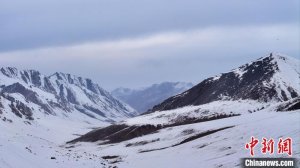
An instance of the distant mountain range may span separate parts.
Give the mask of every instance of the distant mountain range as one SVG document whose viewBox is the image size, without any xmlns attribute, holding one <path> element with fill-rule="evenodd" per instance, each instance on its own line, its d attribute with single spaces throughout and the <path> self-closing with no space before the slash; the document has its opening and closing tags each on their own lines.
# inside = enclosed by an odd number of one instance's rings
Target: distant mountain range
<svg viewBox="0 0 300 168">
<path fill-rule="evenodd" d="M 155 105 L 170 97 L 180 93 L 189 89 L 194 85 L 192 83 L 180 82 L 162 82 L 164 83 L 150 85 L 151 86 L 140 89 L 118 88 L 112 91 L 112 95 L 128 104 L 135 109 L 140 113 L 141 113 L 145 112 L 150 109 Z"/>
<path fill-rule="evenodd" d="M 13 113 L 16 117 L 30 120 L 34 120 L 42 114 L 47 114 L 42 116 L 52 115 L 58 117 L 69 117 L 84 121 L 84 118 L 91 119 L 96 119 L 105 122 L 112 122 L 121 120 L 136 115 L 136 111 L 129 106 L 117 100 L 108 92 L 103 89 L 97 84 L 90 79 L 75 76 L 70 74 L 60 73 L 55 73 L 49 76 L 44 75 L 35 70 L 19 70 L 12 67 L 0 68 L 0 113 L 8 119 L 14 120 L 15 117 L 7 114 Z"/>
</svg>

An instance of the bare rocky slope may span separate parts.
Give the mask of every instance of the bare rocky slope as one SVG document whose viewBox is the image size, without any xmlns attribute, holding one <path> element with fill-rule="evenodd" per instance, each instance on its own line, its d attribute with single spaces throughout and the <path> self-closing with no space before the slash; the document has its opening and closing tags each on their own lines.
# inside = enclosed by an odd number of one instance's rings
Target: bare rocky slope
<svg viewBox="0 0 300 168">
<path fill-rule="evenodd" d="M 191 105 L 199 105 L 219 100 L 247 100 L 245 99 L 256 100 L 261 102 L 280 101 L 284 101 L 300 96 L 300 79 L 299 60 L 294 58 L 275 53 L 272 53 L 267 56 L 241 66 L 240 67 L 229 72 L 223 73 L 214 77 L 211 77 L 206 79 L 197 85 L 186 91 L 178 95 L 169 98 L 163 102 L 153 107 L 149 112 L 168 110 Z"/>
</svg>

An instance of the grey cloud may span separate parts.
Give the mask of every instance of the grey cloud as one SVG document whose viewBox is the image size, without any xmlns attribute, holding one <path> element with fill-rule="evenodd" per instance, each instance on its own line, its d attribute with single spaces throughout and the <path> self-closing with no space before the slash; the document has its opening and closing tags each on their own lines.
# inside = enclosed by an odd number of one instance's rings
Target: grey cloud
<svg viewBox="0 0 300 168">
<path fill-rule="evenodd" d="M 184 81 L 196 83 L 209 76 L 228 71 L 244 63 L 251 61 L 267 54 L 273 51 L 281 52 L 295 57 L 299 57 L 300 32 L 297 24 L 284 24 L 282 25 L 260 26 L 229 26 L 206 29 L 201 29 L 160 34 L 142 37 L 103 42 L 94 42 L 70 46 L 63 46 L 12 52 L 0 53 L 0 66 L 15 66 L 19 68 L 30 68 L 40 70 L 44 73 L 49 74 L 60 71 L 91 78 L 95 80 L 105 88 L 110 89 L 121 86 L 134 88 L 164 81 Z"/>
<path fill-rule="evenodd" d="M 278 1 L 270 0 L 251 0 L 247 1 L 233 0 L 212 0 L 208 1 L 200 0 L 120 0 L 89 0 L 85 1 L 79 0 L 65 0 L 61 1 L 55 0 L 29 0 L 25 1 L 13 0 L 5 0 L 0 2 L 0 51 L 8 51 L 44 47 L 77 44 L 84 42 L 108 40 L 114 40 L 154 34 L 159 32 L 182 31 L 207 27 L 231 26 L 284 24 L 299 23 L 299 1 L 295 0 Z"/>
<path fill-rule="evenodd" d="M 183 81 L 196 83 L 209 76 L 223 72 L 264 55 L 272 51 L 277 51 L 299 58 L 300 52 L 299 9 L 300 5 L 298 0 L 287 0 L 283 1 L 265 0 L 156 0 L 39 0 L 1 0 L 0 5 L 0 66 L 14 66 L 21 69 L 36 69 L 46 74 L 50 74 L 58 71 L 65 72 L 93 79 L 106 88 L 111 89 L 119 86 L 130 87 L 137 87 L 165 81 Z"/>
</svg>

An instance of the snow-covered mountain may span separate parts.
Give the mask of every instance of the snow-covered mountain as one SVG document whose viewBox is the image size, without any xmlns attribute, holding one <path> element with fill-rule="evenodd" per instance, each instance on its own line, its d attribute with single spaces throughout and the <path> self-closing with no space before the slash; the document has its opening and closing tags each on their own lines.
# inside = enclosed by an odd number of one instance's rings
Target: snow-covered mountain
<svg viewBox="0 0 300 168">
<path fill-rule="evenodd" d="M 270 55 L 261 58 L 257 60 L 241 66 L 238 68 L 228 72 L 206 79 L 197 85 L 186 91 L 178 95 L 169 98 L 160 104 L 156 105 L 151 111 L 160 111 L 174 109 L 190 105 L 199 105 L 219 100 L 247 100 L 245 99 L 256 100 L 261 102 L 280 101 L 284 101 L 300 96 L 300 70 L 299 68 L 300 60 L 277 53 L 271 53 Z"/>
<path fill-rule="evenodd" d="M 16 168 L 20 167 L 43 168 L 58 167 L 62 168 L 69 167 L 91 167 L 100 164 L 106 160 L 100 158 L 94 159 L 93 163 L 90 158 L 96 158 L 97 154 L 92 156 L 86 155 L 87 159 L 78 161 L 78 157 L 82 157 L 82 153 L 73 152 L 69 149 L 61 147 L 62 144 L 81 135 L 91 130 L 96 127 L 104 127 L 114 122 L 128 118 L 136 114 L 135 110 L 116 99 L 92 80 L 68 74 L 58 73 L 48 76 L 44 75 L 37 71 L 33 70 L 20 70 L 10 67 L 0 69 L 0 168 Z M 60 160 L 57 160 L 58 156 Z"/>
<path fill-rule="evenodd" d="M 26 82 L 19 77 L 11 78 L 1 73 L 1 91 L 7 91 L 1 95 L 0 134 L 0 167 L 6 168 L 17 167 L 45 168 L 56 167 L 60 168 L 71 167 L 79 167 L 89 168 L 96 167 L 111 168 L 170 167 L 174 168 L 191 167 L 205 167 L 209 168 L 224 167 L 241 167 L 240 158 L 249 157 L 249 151 L 245 149 L 245 144 L 249 142 L 252 135 L 261 141 L 263 137 L 274 139 L 276 144 L 279 138 L 291 137 L 293 141 L 292 148 L 294 158 L 300 158 L 300 128 L 299 121 L 300 115 L 299 72 L 300 62 L 296 59 L 274 53 L 228 72 L 205 80 L 189 90 L 173 97 L 174 101 L 182 97 L 178 104 L 167 99 L 168 103 L 164 102 L 165 108 L 160 104 L 158 110 L 111 124 L 98 121 L 105 119 L 95 114 L 95 118 L 75 110 L 75 104 L 83 108 L 87 98 L 68 96 L 67 88 L 72 89 L 74 93 L 79 93 L 71 83 L 81 83 L 79 78 L 77 82 L 69 82 L 69 80 L 57 81 L 69 77 L 58 77 L 56 73 L 48 78 L 54 88 L 44 87 L 46 82 L 35 86 L 37 82 Z M 55 91 L 59 93 L 53 94 L 61 107 L 53 107 L 49 101 L 54 99 L 48 94 Z M 270 155 L 261 154 L 259 146 L 255 150 L 255 157 L 269 157 Z M 64 94 L 59 94 L 60 90 L 55 83 L 64 84 L 69 87 L 62 86 Z M 47 112 L 41 104 L 46 104 L 55 112 Z M 279 154 L 275 153 L 270 157 L 288 157 L 287 154 Z M 82 90 L 89 93 L 92 89 L 85 84 Z M 31 108 L 32 116 L 27 108 L 23 108 L 19 101 Z M 20 89 L 19 84 L 12 86 L 16 80 L 27 89 Z M 18 117 L 12 110 L 17 108 L 22 117 Z M 60 99 L 66 99 L 69 106 L 64 106 Z M 10 93 L 9 90 L 14 88 L 19 93 Z M 35 81 L 35 77 L 32 77 L 26 81 Z M 30 91 L 38 92 L 38 97 Z M 11 101 L 10 97 L 14 97 L 17 101 Z M 127 117 L 128 112 L 120 113 Z M 36 101 L 37 98 L 43 102 Z M 186 102 L 181 104 L 181 100 Z M 10 121 L 13 117 L 14 121 Z"/>
<path fill-rule="evenodd" d="M 170 97 L 187 90 L 191 88 L 193 85 L 192 83 L 180 82 L 165 82 L 158 84 L 154 84 L 148 87 L 145 87 L 140 89 L 118 88 L 112 91 L 112 95 L 128 104 L 132 107 L 136 109 L 139 113 L 141 113 L 145 112 L 150 109 L 155 105 Z"/>
<path fill-rule="evenodd" d="M 102 154 L 109 165 L 125 168 L 146 167 L 172 167 L 179 168 L 188 166 L 193 167 L 241 167 L 240 158 L 249 158 L 249 151 L 245 149 L 245 145 L 250 140 L 251 136 L 261 139 L 265 137 L 276 139 L 280 137 L 291 137 L 295 143 L 293 143 L 293 157 L 300 157 L 300 131 L 299 122 L 300 112 L 299 71 L 300 63 L 297 59 L 273 53 L 267 56 L 233 70 L 205 80 L 189 90 L 170 98 L 153 108 L 152 112 L 125 120 L 109 126 L 96 129 L 69 142 L 66 146 L 77 146 L 77 150 L 94 152 L 97 147 L 101 149 L 97 154 Z M 256 157 L 269 157 L 260 152 L 259 148 L 255 149 Z M 285 157 L 287 156 L 274 153 L 271 157 Z M 91 142 L 88 146 L 86 142 Z"/>
<path fill-rule="evenodd" d="M 136 115 L 136 111 L 127 105 L 114 98 L 111 94 L 89 79 L 84 78 L 62 73 L 55 73 L 49 76 L 44 75 L 37 71 L 33 70 L 20 70 L 10 67 L 0 69 L 0 168 L 16 168 L 21 167 L 42 168 L 59 167 L 63 168 L 68 167 L 91 167 L 100 164 L 106 160 L 100 158 L 94 159 L 94 163 L 89 159 L 97 157 L 96 155 L 90 156 L 87 155 L 87 160 L 77 161 L 82 155 L 60 146 L 65 142 L 91 130 L 96 127 L 102 127 L 110 124 Z M 58 156 L 60 160 L 57 160 Z"/>
<path fill-rule="evenodd" d="M 64 73 L 56 73 L 50 76 L 46 76 L 35 70 L 20 70 L 10 67 L 0 69 L 0 113 L 2 117 L 6 117 L 7 120 L 13 120 L 17 117 L 26 120 L 36 120 L 40 113 L 48 115 L 68 117 L 72 118 L 74 116 L 80 113 L 88 118 L 96 119 L 100 121 L 107 122 L 118 121 L 135 115 L 135 111 L 130 107 L 111 96 L 110 93 L 104 90 L 91 80 Z M 10 114 L 12 113 L 16 115 L 12 117 Z"/>
</svg>

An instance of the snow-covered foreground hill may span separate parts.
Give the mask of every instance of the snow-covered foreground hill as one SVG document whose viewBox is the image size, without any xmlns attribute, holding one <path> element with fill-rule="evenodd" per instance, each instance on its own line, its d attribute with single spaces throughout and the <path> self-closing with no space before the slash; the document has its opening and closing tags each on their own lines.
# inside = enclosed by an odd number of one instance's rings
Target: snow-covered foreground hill
<svg viewBox="0 0 300 168">
<path fill-rule="evenodd" d="M 0 122 L 0 168 L 18 168 L 22 167 L 27 168 L 60 168 L 83 167 L 99 167 L 104 160 L 94 155 L 93 156 L 83 153 L 77 153 L 69 149 L 62 147 L 65 143 L 67 141 L 91 130 L 92 128 L 97 127 L 107 126 L 108 123 L 99 122 L 99 120 L 94 120 L 88 119 L 87 122 L 82 122 L 86 116 L 80 112 L 76 118 L 81 118 L 81 121 L 75 120 L 68 117 L 62 118 L 50 115 L 46 118 L 42 118 L 37 122 L 31 122 L 31 125 L 16 121 L 15 119 L 13 123 L 7 122 L 3 122 L 4 118 L 0 116 L 1 121 Z M 51 157 L 55 157 L 55 159 L 51 159 Z"/>
<path fill-rule="evenodd" d="M 44 121 L 37 127 L 30 125 L 19 125 L 6 122 L 0 122 L 1 126 L 0 143 L 0 168 L 30 167 L 31 168 L 51 168 L 55 167 L 59 168 L 74 167 L 82 168 L 105 167 L 116 166 L 120 168 L 126 168 L 169 167 L 180 168 L 188 166 L 192 168 L 201 167 L 237 167 L 240 163 L 238 158 L 249 157 L 249 151 L 244 148 L 245 144 L 249 142 L 251 136 L 261 139 L 263 137 L 277 139 L 289 137 L 293 138 L 293 157 L 300 158 L 300 110 L 284 112 L 269 111 L 272 107 L 267 108 L 267 109 L 251 113 L 244 113 L 243 115 L 198 123 L 176 126 L 161 129 L 154 133 L 118 143 L 112 144 L 98 145 L 101 141 L 93 143 L 85 142 L 81 142 L 73 144 L 65 144 L 65 142 L 91 130 L 95 123 L 91 124 L 79 124 L 75 121 L 69 120 L 60 120 L 55 117 L 51 117 Z M 255 153 L 257 157 L 262 156 L 258 146 Z M 134 124 L 135 119 L 131 119 L 129 123 Z M 62 127 L 62 125 L 69 125 L 69 127 Z M 141 117 L 146 118 L 150 116 L 146 115 Z M 52 129 L 48 129 L 50 124 Z M 55 156 L 55 160 L 50 158 Z M 174 110 L 175 113 L 180 110 Z M 187 139 L 193 139 L 188 142 Z"/>
<path fill-rule="evenodd" d="M 239 167 L 240 162 L 240 158 L 246 157 L 250 157 L 249 151 L 245 149 L 244 145 L 250 141 L 251 135 L 260 140 L 264 137 L 268 138 L 272 138 L 277 142 L 279 138 L 285 138 L 289 137 L 293 138 L 293 157 L 300 158 L 300 110 L 285 112 L 279 112 L 263 110 L 258 112 L 250 113 L 238 116 L 198 123 L 169 127 L 162 129 L 150 134 L 114 144 L 98 145 L 101 141 L 94 143 L 88 143 L 84 142 L 76 143 L 74 149 L 78 152 L 90 151 L 97 155 L 104 156 L 115 156 L 111 159 L 107 159 L 111 164 L 121 168 L 141 168 L 163 167 L 182 168 L 187 166 L 192 168 L 203 167 Z M 257 145 L 255 152 L 255 157 L 266 157 L 259 151 L 261 146 Z M 287 155 L 274 154 L 272 157 L 287 157 Z M 70 144 L 66 146 L 72 146 L 75 144 Z"/>
</svg>

